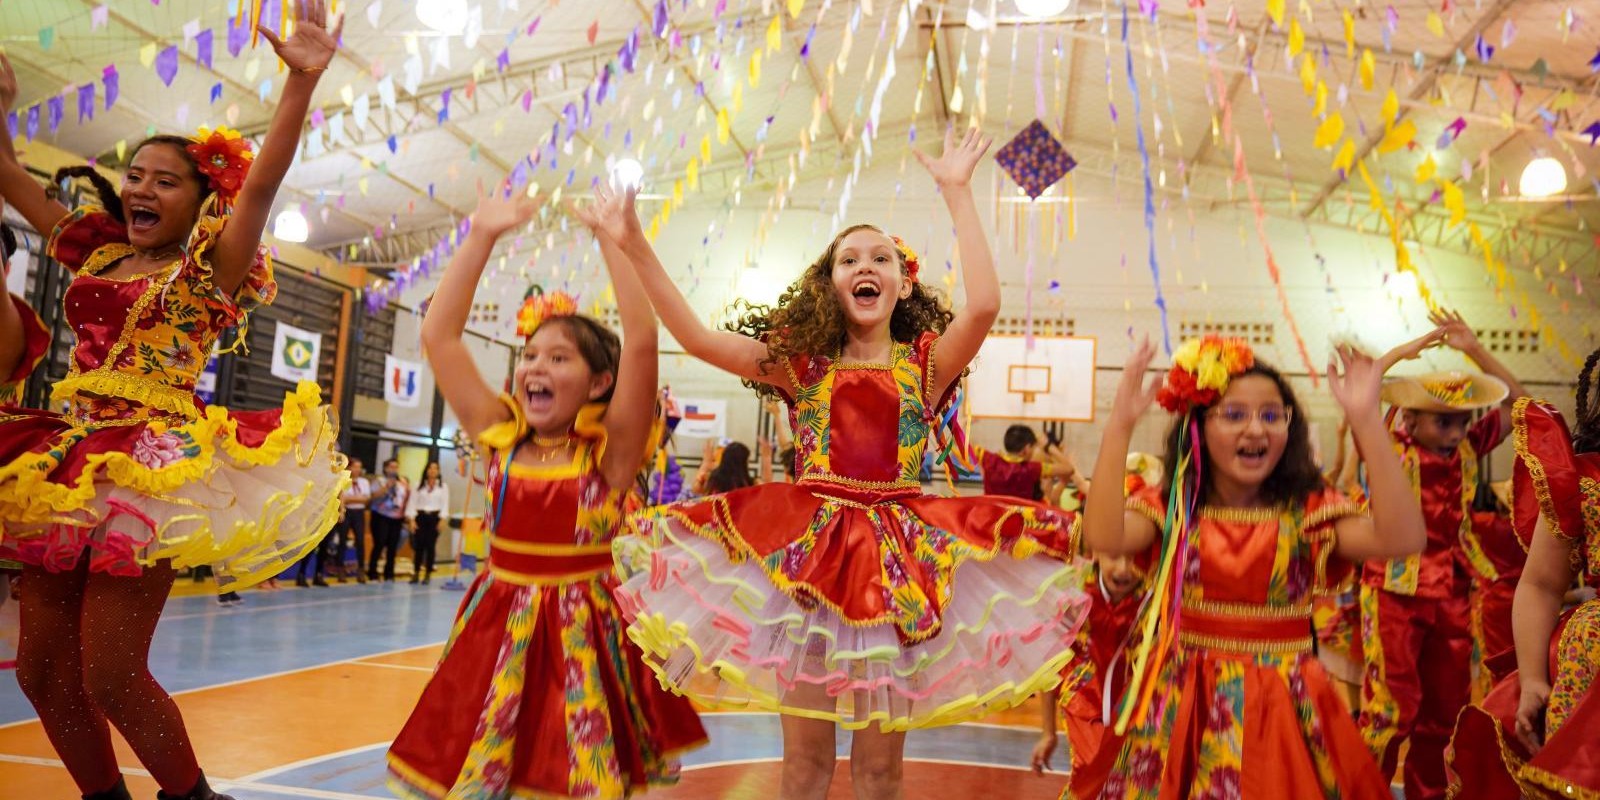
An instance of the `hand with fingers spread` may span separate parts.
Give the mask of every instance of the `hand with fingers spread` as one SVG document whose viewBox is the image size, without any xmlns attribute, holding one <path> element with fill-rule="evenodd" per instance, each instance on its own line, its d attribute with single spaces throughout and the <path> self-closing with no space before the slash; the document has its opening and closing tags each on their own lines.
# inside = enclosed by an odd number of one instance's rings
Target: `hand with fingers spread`
<svg viewBox="0 0 1600 800">
<path fill-rule="evenodd" d="M 1327 374 L 1330 390 L 1345 413 L 1347 419 L 1351 421 L 1378 417 L 1380 410 L 1380 396 L 1383 374 L 1380 362 L 1350 345 L 1340 345 L 1329 359 Z"/>
<path fill-rule="evenodd" d="M 992 143 L 992 139 L 986 136 L 977 128 L 970 129 L 958 141 L 955 130 L 951 128 L 945 134 L 943 154 L 937 159 L 920 151 L 912 152 L 940 187 L 969 186 L 977 165 Z"/>
<path fill-rule="evenodd" d="M 1437 326 L 1441 342 L 1451 348 L 1464 353 L 1471 353 L 1480 349 L 1481 345 L 1473 329 L 1457 311 L 1440 308 L 1432 311 L 1429 316 L 1430 322 Z"/>
<path fill-rule="evenodd" d="M 485 193 L 480 181 L 478 205 L 472 216 L 472 227 L 494 238 L 529 222 L 539 205 L 523 193 L 515 191 L 507 192 L 503 184 L 491 192 Z"/>
<path fill-rule="evenodd" d="M 1156 347 L 1146 335 L 1135 347 L 1125 362 L 1112 407 L 1110 424 L 1117 424 L 1131 428 L 1154 402 L 1162 384 L 1162 377 L 1158 376 L 1146 382 L 1145 375 L 1155 355 Z"/>
<path fill-rule="evenodd" d="M 604 236 L 618 243 L 633 230 L 638 223 L 635 208 L 636 189 L 629 188 L 619 192 L 605 187 L 596 187 L 593 202 L 582 206 L 570 200 L 566 203 L 568 210 L 597 236 Z"/>
<path fill-rule="evenodd" d="M 0 51 L 0 113 L 8 112 L 12 110 L 19 91 L 19 85 L 13 68 L 4 53 Z"/>
<path fill-rule="evenodd" d="M 1422 336 L 1396 346 L 1379 359 L 1379 365 L 1384 372 L 1397 363 L 1404 360 L 1410 360 L 1418 358 L 1423 351 L 1445 344 L 1445 328 L 1437 327 Z"/>
<path fill-rule="evenodd" d="M 278 56 L 290 70 L 301 73 L 319 73 L 325 70 L 333 58 L 342 31 L 344 16 L 342 12 L 334 17 L 330 26 L 327 0 L 299 0 L 294 3 L 294 31 L 287 39 L 282 39 L 273 31 L 262 27 L 260 32 L 268 41 Z"/>
</svg>

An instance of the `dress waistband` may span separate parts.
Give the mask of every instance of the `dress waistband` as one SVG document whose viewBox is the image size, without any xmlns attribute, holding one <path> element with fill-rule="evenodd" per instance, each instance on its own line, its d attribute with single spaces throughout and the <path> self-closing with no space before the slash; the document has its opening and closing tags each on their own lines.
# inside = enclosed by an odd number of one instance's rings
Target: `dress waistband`
<svg viewBox="0 0 1600 800">
<path fill-rule="evenodd" d="M 1191 647 L 1239 655 L 1282 654 L 1310 651 L 1313 645 L 1311 606 L 1280 606 L 1260 604 L 1207 602 L 1185 602 L 1179 616 L 1178 639 L 1181 644 Z"/>
<path fill-rule="evenodd" d="M 850 504 L 870 505 L 883 502 L 919 496 L 923 493 L 921 484 L 907 481 L 891 482 L 868 482 L 824 473 L 804 475 L 797 483 L 817 496 Z"/>
<path fill-rule="evenodd" d="M 582 544 L 531 542 L 494 536 L 491 540 L 491 572 L 497 579 L 520 585 L 549 585 L 596 579 L 610 573 L 613 567 L 611 543 Z"/>
</svg>

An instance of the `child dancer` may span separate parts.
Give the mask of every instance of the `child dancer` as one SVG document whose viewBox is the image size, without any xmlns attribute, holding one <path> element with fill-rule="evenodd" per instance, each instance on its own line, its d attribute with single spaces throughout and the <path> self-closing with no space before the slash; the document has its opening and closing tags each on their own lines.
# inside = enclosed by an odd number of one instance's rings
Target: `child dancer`
<svg viewBox="0 0 1600 800">
<path fill-rule="evenodd" d="M 1148 341 L 1136 347 L 1124 369 L 1103 438 L 1084 518 L 1084 544 L 1099 554 L 1132 554 L 1161 542 L 1149 600 L 1135 625 L 1131 683 L 1117 711 L 1117 731 L 1127 724 L 1125 741 L 1099 797 L 1172 799 L 1192 797 L 1388 799 L 1389 789 L 1311 649 L 1311 600 L 1350 574 L 1351 564 L 1370 557 L 1398 556 L 1421 549 L 1424 533 L 1420 510 L 1387 438 L 1377 403 L 1383 365 L 1344 347 L 1329 367 L 1329 384 L 1369 465 L 1372 519 L 1324 482 L 1313 463 L 1305 411 L 1280 373 L 1255 359 L 1244 341 L 1210 336 L 1181 346 L 1164 383 L 1140 384 L 1154 352 Z M 1177 415 L 1167 437 L 1165 486 L 1146 489 L 1123 501 L 1119 475 L 1137 419 L 1159 395 L 1163 407 Z"/>
<path fill-rule="evenodd" d="M 663 691 L 626 642 L 611 588 L 611 540 L 621 524 L 621 508 L 653 442 L 657 349 L 655 318 L 632 270 L 603 234 L 599 244 L 611 273 L 626 340 L 584 315 L 567 295 L 538 295 L 519 317 L 519 332 L 527 337 L 507 395 L 487 385 L 462 340 L 475 286 L 499 236 L 529 221 L 535 207 L 526 199 L 497 195 L 481 198 L 467 237 L 442 280 L 423 324 L 422 341 L 442 393 L 464 428 L 490 452 L 490 566 L 471 585 L 435 674 L 389 753 L 390 789 L 405 798 L 619 798 L 677 776 L 673 753 L 703 743 L 705 734 L 687 701 Z M 622 210 L 620 202 L 605 197 L 596 208 L 578 214 L 596 233 Z"/>
<path fill-rule="evenodd" d="M 1471 706 L 1458 718 L 1451 746 L 1452 796 L 1464 800 L 1515 800 L 1519 798 L 1591 798 L 1600 796 L 1600 689 L 1600 601 L 1592 597 L 1563 613 L 1563 596 L 1576 579 L 1600 580 L 1600 394 L 1595 381 L 1600 349 L 1589 355 L 1578 379 L 1575 431 L 1571 433 L 1555 408 L 1523 397 L 1514 404 L 1512 437 L 1518 458 L 1514 466 L 1513 519 L 1517 532 L 1530 531 L 1532 542 L 1512 606 L 1517 671 L 1500 681 L 1479 706 Z"/>
<path fill-rule="evenodd" d="M 990 142 L 974 131 L 960 141 L 948 135 L 942 158 L 918 157 L 938 183 L 955 224 L 969 304 L 954 317 L 919 280 L 918 261 L 904 244 L 867 225 L 843 230 L 773 308 L 756 308 L 732 332 L 708 330 L 676 290 L 632 218 L 623 245 L 667 327 L 691 354 L 739 376 L 763 394 L 778 394 L 789 404 L 799 482 L 768 483 L 693 502 L 661 507 L 633 520 L 639 535 L 618 540 L 622 566 L 639 570 L 618 592 L 637 615 L 628 630 L 667 686 L 714 707 L 780 711 L 784 735 L 783 798 L 824 796 L 834 771 L 836 724 L 854 729 L 850 769 L 858 797 L 897 797 L 906 729 L 958 722 L 1015 704 L 1057 682 L 1086 603 L 1065 561 L 1075 550 L 1063 543 L 1072 518 L 1039 504 L 993 497 L 940 498 L 923 495 L 918 477 L 929 435 L 949 408 L 959 377 L 978 349 L 999 308 L 999 285 L 968 181 Z M 1062 560 L 1026 557 L 1050 551 Z"/>
<path fill-rule="evenodd" d="M 1384 386 L 1384 399 L 1397 409 L 1403 427 L 1392 433 L 1413 492 L 1419 497 L 1427 525 L 1428 545 L 1420 554 L 1368 562 L 1364 567 L 1361 590 L 1362 634 L 1365 665 L 1360 718 L 1364 737 L 1388 777 L 1396 772 L 1401 744 L 1409 740 L 1403 775 L 1408 800 L 1443 800 L 1446 790 L 1443 752 L 1458 714 L 1471 701 L 1470 563 L 1486 574 L 1492 570 L 1472 529 L 1469 511 L 1477 486 L 1477 460 L 1497 446 L 1509 432 L 1511 402 L 1526 393 L 1508 370 L 1477 339 L 1471 327 L 1454 312 L 1435 312 L 1430 319 L 1438 326 L 1431 334 L 1396 349 L 1396 358 L 1412 356 L 1419 347 L 1440 343 L 1458 350 L 1478 364 L 1486 374 L 1448 373 L 1390 379 Z M 1474 423 L 1474 411 L 1488 410 Z"/>
<path fill-rule="evenodd" d="M 36 230 L 49 233 L 49 254 L 74 273 L 62 310 L 75 335 L 67 376 L 53 386 L 51 405 L 65 413 L 8 407 L 0 415 L 0 558 L 22 561 L 22 630 L 17 679 L 81 793 L 96 798 L 126 798 L 108 727 L 114 724 L 167 797 L 211 798 L 177 707 L 147 670 L 148 649 L 177 567 L 212 565 L 221 591 L 243 589 L 282 571 L 316 546 L 338 512 L 338 494 L 346 484 L 343 459 L 331 450 L 335 427 L 314 383 L 302 383 L 278 409 L 242 413 L 196 403 L 195 381 L 220 333 L 243 325 L 251 308 L 271 300 L 277 288 L 260 239 L 280 183 L 289 169 L 313 90 L 335 51 L 339 22 L 329 29 L 323 3 L 297 3 L 294 35 L 284 40 L 262 31 L 288 71 L 262 150 L 252 162 L 239 134 L 219 129 L 195 138 L 156 136 L 136 146 L 120 192 L 90 166 L 64 169 L 55 176 L 88 178 L 103 208 L 81 207 L 69 214 L 21 167 L 8 134 L 0 131 L 0 193 Z M 0 313 L 0 375 L 13 375 L 29 361 L 15 352 L 19 317 Z M 18 90 L 10 65 L 0 55 L 0 112 L 11 107 Z"/>
<path fill-rule="evenodd" d="M 998 453 L 982 448 L 974 448 L 982 475 L 984 494 L 1008 496 L 1032 500 L 1041 499 L 1042 479 L 1058 477 L 1069 480 L 1072 475 L 1071 463 L 1047 449 L 1046 454 L 1052 456 L 1050 461 L 1035 459 L 1038 437 L 1030 426 L 1017 424 L 1008 427 L 1003 440 L 1004 453 Z"/>
</svg>

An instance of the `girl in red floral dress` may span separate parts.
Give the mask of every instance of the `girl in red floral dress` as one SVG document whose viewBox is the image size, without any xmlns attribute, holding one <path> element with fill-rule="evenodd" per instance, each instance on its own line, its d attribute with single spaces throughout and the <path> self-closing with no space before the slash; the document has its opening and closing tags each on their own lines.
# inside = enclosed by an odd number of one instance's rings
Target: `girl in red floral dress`
<svg viewBox="0 0 1600 800">
<path fill-rule="evenodd" d="M 1352 578 L 1352 565 L 1367 558 L 1416 552 L 1425 540 L 1421 510 L 1389 441 L 1378 409 L 1382 364 L 1343 347 L 1327 378 L 1368 466 L 1372 518 L 1324 481 L 1313 463 L 1305 411 L 1280 373 L 1256 361 L 1245 341 L 1209 336 L 1178 348 L 1165 381 L 1142 385 L 1154 351 L 1146 340 L 1128 358 L 1106 428 L 1084 516 L 1084 544 L 1099 554 L 1133 554 L 1157 544 L 1161 548 L 1148 601 L 1134 625 L 1130 681 L 1112 723 L 1125 737 L 1116 761 L 1098 792 L 1074 786 L 1069 796 L 1173 800 L 1189 798 L 1388 800 L 1389 789 L 1312 648 L 1312 598 Z M 1134 427 L 1158 394 L 1163 407 L 1177 415 L 1167 438 L 1165 483 L 1122 498 L 1119 475 Z"/>
<path fill-rule="evenodd" d="M 535 797 L 612 800 L 676 778 L 675 753 L 705 742 L 705 734 L 689 702 L 662 689 L 623 634 L 623 622 L 613 592 L 611 538 L 621 528 L 623 503 L 659 434 L 652 431 L 657 368 L 656 323 L 635 275 L 604 230 L 620 217 L 623 201 L 608 197 L 578 215 L 595 233 L 611 273 L 625 340 L 589 317 L 577 315 L 575 300 L 562 294 L 533 297 L 519 316 L 519 332 L 527 337 L 507 394 L 487 385 L 462 339 L 475 288 L 498 237 L 530 219 L 534 205 L 523 198 L 482 198 L 465 241 L 452 260 L 423 322 L 422 340 L 442 393 L 462 426 L 490 454 L 490 563 L 469 588 L 438 668 L 389 753 L 390 788 L 401 798 L 488 800 Z"/>
<path fill-rule="evenodd" d="M 177 707 L 147 670 L 148 649 L 177 567 L 211 565 L 224 592 L 253 585 L 287 568 L 315 546 L 334 520 L 346 475 L 343 458 L 332 450 L 336 427 L 313 382 L 303 383 L 275 410 L 236 412 L 196 401 L 195 381 L 222 331 L 243 326 L 251 308 L 271 301 L 277 289 L 261 238 L 276 192 L 292 162 L 313 90 L 334 54 L 340 23 L 328 28 L 325 4 L 299 3 L 294 34 L 287 39 L 262 31 L 289 72 L 263 145 L 254 161 L 237 132 L 202 130 L 200 138 L 156 136 L 135 147 L 120 193 L 91 167 L 69 168 L 56 176 L 89 178 L 103 207 L 66 211 L 19 164 L 9 135 L 0 130 L 0 195 L 38 231 L 47 233 L 49 255 L 74 273 L 62 309 L 75 337 L 66 377 L 53 386 L 51 405 L 66 412 L 0 406 L 0 560 L 22 561 L 22 632 L 16 678 L 64 764 L 85 797 L 127 798 L 109 732 L 114 724 L 160 787 L 160 797 L 211 798 Z M 0 316 L 0 376 L 24 376 L 45 348 L 32 311 L 11 304 Z M 18 93 L 14 72 L 0 55 L 0 112 L 11 107 Z"/>
</svg>

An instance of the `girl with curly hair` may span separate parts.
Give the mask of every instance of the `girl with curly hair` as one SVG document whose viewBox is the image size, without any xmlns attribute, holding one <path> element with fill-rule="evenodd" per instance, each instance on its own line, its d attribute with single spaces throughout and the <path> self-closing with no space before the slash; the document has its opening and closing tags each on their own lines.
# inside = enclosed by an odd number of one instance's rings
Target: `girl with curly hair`
<svg viewBox="0 0 1600 800">
<path fill-rule="evenodd" d="M 925 495 L 918 477 L 928 439 L 947 417 L 959 379 L 992 325 L 1000 305 L 999 283 L 969 182 L 990 141 L 976 132 L 947 137 L 942 158 L 917 155 L 940 189 L 956 228 L 968 304 L 954 315 L 920 278 L 918 259 L 904 243 L 873 226 L 854 225 L 839 233 L 772 308 L 751 306 L 729 331 L 708 330 L 667 276 L 632 216 L 618 235 L 666 326 L 691 354 L 738 376 L 762 395 L 775 395 L 788 404 L 799 481 L 763 484 L 646 511 L 630 520 L 635 534 L 618 540 L 617 554 L 624 573 L 634 572 L 617 592 L 635 614 L 629 632 L 665 685 L 710 707 L 770 710 L 783 714 L 782 798 L 823 798 L 834 772 L 836 725 L 854 730 L 850 766 L 857 797 L 899 797 L 905 730 L 970 720 L 1015 704 L 1055 683 L 1087 606 L 1069 566 L 1071 516 L 1037 503 L 997 497 L 942 498 Z"/>
</svg>

